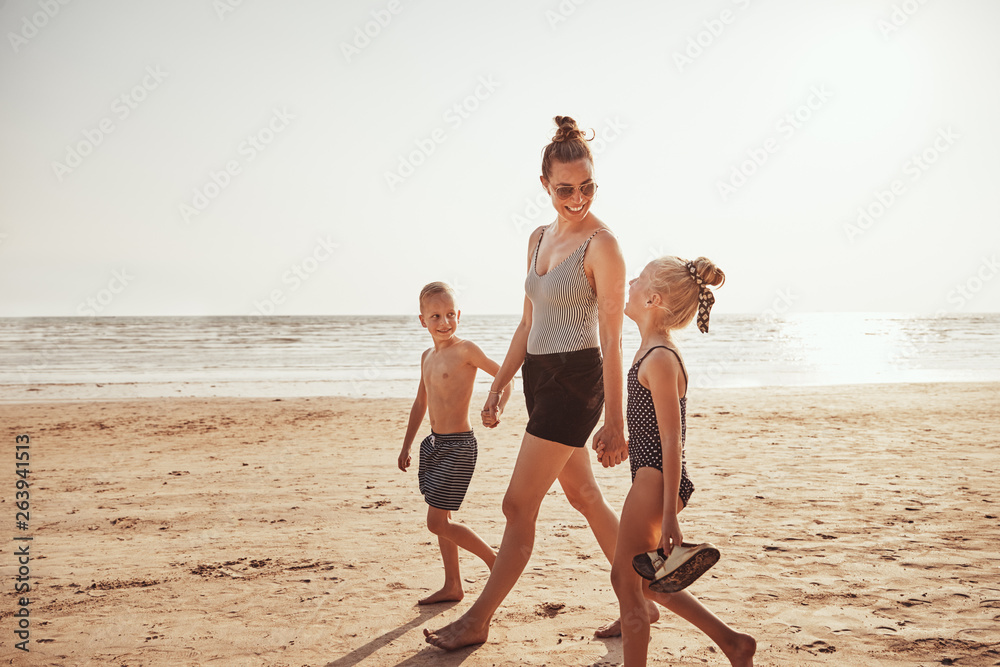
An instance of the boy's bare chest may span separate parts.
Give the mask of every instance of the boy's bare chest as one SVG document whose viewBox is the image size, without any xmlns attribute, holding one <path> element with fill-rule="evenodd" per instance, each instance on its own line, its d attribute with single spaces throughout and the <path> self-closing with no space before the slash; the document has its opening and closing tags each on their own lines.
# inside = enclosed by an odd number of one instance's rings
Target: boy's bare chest
<svg viewBox="0 0 1000 667">
<path fill-rule="evenodd" d="M 461 359 L 459 355 L 446 351 L 431 353 L 423 363 L 423 374 L 426 382 L 437 387 L 444 387 L 450 384 L 466 382 L 469 376 L 475 369 Z"/>
</svg>

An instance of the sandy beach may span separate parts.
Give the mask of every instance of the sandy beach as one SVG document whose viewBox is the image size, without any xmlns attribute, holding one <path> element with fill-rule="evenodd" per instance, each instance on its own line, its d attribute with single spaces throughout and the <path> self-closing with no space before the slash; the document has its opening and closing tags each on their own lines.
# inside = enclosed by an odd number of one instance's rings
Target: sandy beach
<svg viewBox="0 0 1000 667">
<path fill-rule="evenodd" d="M 4 587 L 0 665 L 256 665 L 328 667 L 355 665 L 617 665 L 621 659 L 621 639 L 595 640 L 593 629 L 618 615 L 608 567 L 584 521 L 554 487 L 541 508 L 535 551 L 523 578 L 497 614 L 488 644 L 446 654 L 424 643 L 421 629 L 438 627 L 457 617 L 482 589 L 488 570 L 471 555 L 462 555 L 465 601 L 418 608 L 415 601 L 442 584 L 442 570 L 436 542 L 424 526 L 425 506 L 417 488 L 415 467 L 403 474 L 395 466 L 409 405 L 407 400 L 328 398 L 174 398 L 89 402 L 7 403 L 2 406 L 7 476 L 0 495 L 5 513 L 0 555 Z M 691 391 L 688 406 L 688 466 L 697 489 L 681 520 L 686 538 L 716 543 L 723 559 L 690 589 L 732 626 L 758 637 L 758 665 L 1000 665 L 1000 504 L 995 493 L 1000 465 L 1000 385 L 928 384 Z M 523 401 L 516 396 L 498 430 L 479 429 L 479 465 L 459 518 L 498 546 L 505 521 L 499 509 L 525 424 Z M 726 661 L 698 631 L 665 614 L 652 630 L 651 665 L 724 665 Z M 15 650 L 13 533 L 31 535 L 30 654 Z M 31 519 L 28 532 L 15 531 L 14 455 L 16 434 L 30 434 Z M 630 482 L 627 465 L 596 472 L 612 506 L 619 510 Z"/>
</svg>

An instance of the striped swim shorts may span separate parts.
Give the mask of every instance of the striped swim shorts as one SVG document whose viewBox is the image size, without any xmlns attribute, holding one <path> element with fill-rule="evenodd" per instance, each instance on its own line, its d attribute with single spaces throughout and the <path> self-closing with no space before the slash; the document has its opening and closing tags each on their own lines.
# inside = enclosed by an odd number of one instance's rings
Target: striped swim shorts
<svg viewBox="0 0 1000 667">
<path fill-rule="evenodd" d="M 419 488 L 429 506 L 448 511 L 455 511 L 459 509 L 464 499 L 476 465 L 478 448 L 476 439 L 472 431 L 451 434 L 438 434 L 433 432 L 421 442 L 418 472 Z"/>
</svg>

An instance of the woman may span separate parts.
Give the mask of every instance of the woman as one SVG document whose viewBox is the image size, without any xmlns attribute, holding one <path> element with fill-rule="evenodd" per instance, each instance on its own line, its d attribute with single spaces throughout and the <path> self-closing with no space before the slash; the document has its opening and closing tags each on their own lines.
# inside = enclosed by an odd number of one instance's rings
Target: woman
<svg viewBox="0 0 1000 667">
<path fill-rule="evenodd" d="M 557 134 L 543 152 L 541 181 L 558 215 L 554 223 L 534 230 L 529 240 L 523 317 L 514 334 L 503 364 L 495 377 L 482 416 L 486 427 L 497 422 L 500 391 L 521 367 L 529 419 L 503 505 L 507 522 L 497 559 L 481 596 L 461 618 L 436 632 L 423 631 L 429 643 L 447 650 L 487 641 L 491 618 L 518 579 L 530 558 L 539 506 L 552 483 L 558 479 L 571 505 L 584 515 L 610 563 L 614 557 L 619 519 L 605 500 L 594 476 L 586 445 L 604 407 L 605 421 L 594 437 L 594 448 L 602 447 L 601 463 L 608 468 L 627 458 L 622 402 L 623 382 L 621 338 L 626 280 L 625 265 L 617 240 L 590 209 L 596 189 L 592 155 L 583 133 L 572 118 L 556 116 Z"/>
</svg>

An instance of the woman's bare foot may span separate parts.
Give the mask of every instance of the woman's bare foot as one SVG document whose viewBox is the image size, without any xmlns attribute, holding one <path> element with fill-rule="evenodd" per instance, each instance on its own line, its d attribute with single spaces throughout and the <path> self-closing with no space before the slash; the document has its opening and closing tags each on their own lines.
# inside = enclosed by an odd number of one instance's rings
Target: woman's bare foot
<svg viewBox="0 0 1000 667">
<path fill-rule="evenodd" d="M 619 618 L 612 622 L 599 628 L 595 632 L 595 637 L 600 638 L 608 638 L 621 636 L 621 624 Z M 654 623 L 658 621 L 660 616 L 659 607 L 654 603 L 648 600 L 646 601 L 650 623 Z"/>
<path fill-rule="evenodd" d="M 756 642 L 754 638 L 747 634 L 737 633 L 731 646 L 723 647 L 723 651 L 734 667 L 753 667 L 753 659 L 756 649 Z"/>
<path fill-rule="evenodd" d="M 445 585 L 442 589 L 422 599 L 418 600 L 418 605 L 426 605 L 449 601 L 461 601 L 464 597 L 464 592 L 460 584 L 456 586 Z"/>
<path fill-rule="evenodd" d="M 425 641 L 439 648 L 449 651 L 471 645 L 485 643 L 488 638 L 489 628 L 488 623 L 483 626 L 472 624 L 465 615 L 454 622 L 436 631 L 429 631 L 424 628 Z"/>
</svg>

